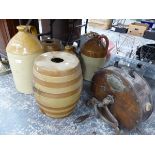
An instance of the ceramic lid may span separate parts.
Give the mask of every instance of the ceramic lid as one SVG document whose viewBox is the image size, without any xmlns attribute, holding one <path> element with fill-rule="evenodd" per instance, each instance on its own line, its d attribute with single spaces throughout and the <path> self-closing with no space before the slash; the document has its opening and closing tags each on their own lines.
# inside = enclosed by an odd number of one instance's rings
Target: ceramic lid
<svg viewBox="0 0 155 155">
<path fill-rule="evenodd" d="M 56 51 L 54 52 L 49 52 L 42 54 L 35 59 L 34 66 L 37 71 L 41 72 L 48 73 L 55 76 L 62 74 L 60 73 L 66 73 L 62 75 L 64 75 L 71 71 L 71 70 L 75 70 L 75 68 L 79 68 L 79 60 L 75 55 L 62 51 L 64 52 L 60 52 Z"/>
<path fill-rule="evenodd" d="M 17 26 L 18 31 L 19 31 L 9 42 L 6 48 L 6 52 L 9 52 L 10 53 L 24 55 L 31 54 L 39 52 L 43 52 L 43 48 L 42 45 L 36 36 L 31 34 L 31 33 L 25 31 L 25 26 Z"/>
</svg>

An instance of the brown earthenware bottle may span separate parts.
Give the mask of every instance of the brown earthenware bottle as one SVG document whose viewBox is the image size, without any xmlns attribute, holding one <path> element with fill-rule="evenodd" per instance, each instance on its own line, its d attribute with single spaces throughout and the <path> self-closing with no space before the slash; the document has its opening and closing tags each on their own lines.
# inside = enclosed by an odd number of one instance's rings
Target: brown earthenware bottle
<svg viewBox="0 0 155 155">
<path fill-rule="evenodd" d="M 95 36 L 86 42 L 81 49 L 81 53 L 82 67 L 85 81 L 86 80 L 91 81 L 92 78 L 94 74 L 98 69 L 99 68 L 105 63 L 106 57 L 108 51 L 109 41 L 107 37 L 108 36 L 102 35 L 95 35 Z M 106 39 L 105 40 L 105 43 L 103 43 L 102 38 Z"/>
</svg>

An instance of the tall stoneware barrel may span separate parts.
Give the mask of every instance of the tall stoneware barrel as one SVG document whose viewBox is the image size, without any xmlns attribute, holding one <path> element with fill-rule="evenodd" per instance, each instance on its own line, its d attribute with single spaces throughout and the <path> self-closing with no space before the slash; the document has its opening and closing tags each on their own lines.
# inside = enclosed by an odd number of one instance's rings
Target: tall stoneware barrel
<svg viewBox="0 0 155 155">
<path fill-rule="evenodd" d="M 13 76 L 16 88 L 19 92 L 27 94 L 31 94 L 33 92 L 32 81 L 32 77 L 33 63 L 35 58 L 39 55 L 43 53 L 43 48 L 40 42 L 37 38 L 36 35 L 30 33 L 30 26 L 27 27 L 23 25 L 19 25 L 21 26 L 17 26 L 18 31 L 16 35 L 10 40 L 6 48 L 7 53 L 9 62 Z"/>
<path fill-rule="evenodd" d="M 58 118 L 64 117 L 68 115 L 72 112 L 76 105 L 80 97 L 80 95 L 82 87 L 83 80 L 82 76 L 81 67 L 78 59 L 75 55 L 65 52 L 48 52 L 41 55 L 35 59 L 33 71 L 34 89 L 34 94 L 37 102 L 42 112 L 51 117 Z"/>
</svg>

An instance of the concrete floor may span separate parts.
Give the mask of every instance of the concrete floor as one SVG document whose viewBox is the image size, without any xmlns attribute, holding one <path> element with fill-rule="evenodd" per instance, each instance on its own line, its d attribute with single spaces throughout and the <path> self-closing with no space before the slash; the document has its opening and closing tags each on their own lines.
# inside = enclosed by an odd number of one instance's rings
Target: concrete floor
<svg viewBox="0 0 155 155">
<path fill-rule="evenodd" d="M 31 95 L 27 95 L 19 93 L 16 89 L 13 81 L 12 74 L 7 74 L 9 75 L 0 76 L 0 134 L 28 134 L 32 135 L 37 134 L 42 135 L 40 134 L 63 135 L 88 135 L 93 134 L 104 135 L 108 135 L 115 134 L 114 129 L 107 125 L 100 119 L 95 117 L 93 108 L 85 106 L 86 101 L 89 97 L 89 83 L 85 81 L 84 84 L 84 89 L 81 95 L 81 98 L 76 107 L 74 111 L 70 116 L 63 119 L 56 119 L 50 118 L 41 113 L 36 103 L 35 98 Z M 122 134 L 136 135 L 143 134 L 155 134 L 155 111 L 147 121 L 143 123 L 136 129 L 130 131 L 122 130 Z M 88 31 L 95 31 L 101 34 L 103 33 L 108 36 L 110 40 L 111 40 L 115 43 L 120 38 L 119 33 L 113 32 L 92 27 L 88 27 Z M 74 120 L 80 116 L 90 113 L 90 117 L 81 123 L 74 123 Z M 150 40 L 140 37 L 136 37 L 137 41 L 137 44 L 155 43 L 155 41 Z M 128 50 L 130 48 L 123 44 L 124 49 Z M 155 87 L 153 84 L 152 86 L 153 90 Z M 153 83 L 155 81 L 150 81 Z M 123 55 L 124 53 L 120 54 Z"/>
</svg>

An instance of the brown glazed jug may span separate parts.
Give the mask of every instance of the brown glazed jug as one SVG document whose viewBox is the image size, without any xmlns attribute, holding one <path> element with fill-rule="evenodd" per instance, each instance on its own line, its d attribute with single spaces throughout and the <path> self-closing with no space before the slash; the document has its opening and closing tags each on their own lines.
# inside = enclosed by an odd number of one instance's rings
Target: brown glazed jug
<svg viewBox="0 0 155 155">
<path fill-rule="evenodd" d="M 81 60 L 83 72 L 84 79 L 90 81 L 91 81 L 92 77 L 93 77 L 94 73 L 95 72 L 103 65 L 104 65 L 106 59 L 107 51 L 108 53 L 109 39 L 104 35 L 95 35 L 95 36 L 87 41 L 82 47 L 80 52 L 81 54 Z M 105 43 L 101 40 L 104 38 L 105 39 Z"/>
</svg>

